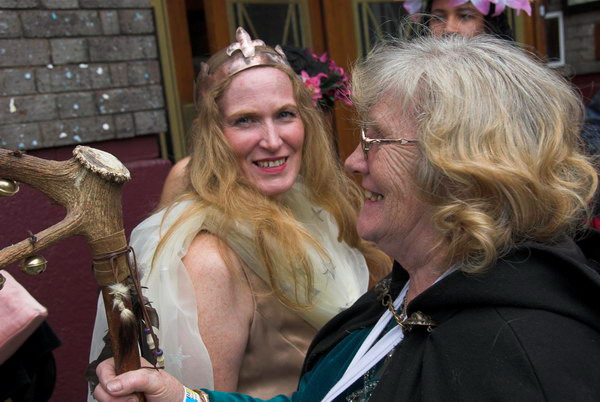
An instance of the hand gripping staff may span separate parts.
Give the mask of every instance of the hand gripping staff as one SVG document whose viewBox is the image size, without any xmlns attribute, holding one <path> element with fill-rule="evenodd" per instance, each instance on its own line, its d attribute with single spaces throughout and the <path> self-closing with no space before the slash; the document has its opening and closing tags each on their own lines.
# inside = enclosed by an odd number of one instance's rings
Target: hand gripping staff
<svg viewBox="0 0 600 402">
<path fill-rule="evenodd" d="M 35 256 L 39 251 L 71 236 L 80 235 L 84 237 L 92 252 L 94 275 L 101 290 L 106 312 L 111 343 L 117 374 L 139 368 L 140 364 L 138 345 L 138 322 L 133 312 L 130 286 L 134 286 L 138 297 L 142 296 L 133 256 L 131 265 L 129 256 L 132 252 L 127 243 L 123 226 L 121 199 L 122 184 L 130 179 L 130 173 L 124 165 L 111 154 L 85 146 L 77 146 L 73 152 L 74 157 L 66 161 L 53 161 L 30 156 L 18 151 L 0 149 L 0 195 L 9 196 L 19 191 L 16 182 L 23 182 L 42 192 L 54 201 L 66 208 L 67 213 L 63 220 L 26 239 L 0 250 L 0 268 L 19 260 L 25 259 L 21 269 L 38 273 L 44 270 L 45 259 Z M 141 301 L 142 318 L 149 343 L 156 345 L 155 354 L 159 363 L 162 358 L 157 339 L 153 333 L 148 315 L 144 307 L 145 303 Z"/>
</svg>

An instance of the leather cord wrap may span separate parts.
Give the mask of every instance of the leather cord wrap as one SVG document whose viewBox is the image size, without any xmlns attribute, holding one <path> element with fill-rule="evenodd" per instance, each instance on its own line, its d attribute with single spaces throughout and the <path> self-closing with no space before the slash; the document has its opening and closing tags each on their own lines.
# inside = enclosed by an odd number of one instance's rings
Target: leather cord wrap
<svg viewBox="0 0 600 402">
<path fill-rule="evenodd" d="M 128 257 L 130 250 L 127 244 L 124 229 L 113 234 L 97 240 L 91 243 L 91 247 L 95 252 L 93 256 L 93 269 L 96 280 L 99 286 L 109 286 L 123 281 L 130 275 Z"/>
</svg>

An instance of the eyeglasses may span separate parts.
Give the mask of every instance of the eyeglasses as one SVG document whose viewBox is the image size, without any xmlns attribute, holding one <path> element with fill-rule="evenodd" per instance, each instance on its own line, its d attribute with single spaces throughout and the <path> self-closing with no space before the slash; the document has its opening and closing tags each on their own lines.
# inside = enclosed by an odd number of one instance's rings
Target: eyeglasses
<svg viewBox="0 0 600 402">
<path fill-rule="evenodd" d="M 365 128 L 361 126 L 361 146 L 364 153 L 365 159 L 366 161 L 368 158 L 368 153 L 370 149 L 373 144 L 377 144 L 396 143 L 400 145 L 406 145 L 418 143 L 418 140 L 414 140 L 401 138 L 397 139 L 374 139 L 366 137 Z"/>
</svg>

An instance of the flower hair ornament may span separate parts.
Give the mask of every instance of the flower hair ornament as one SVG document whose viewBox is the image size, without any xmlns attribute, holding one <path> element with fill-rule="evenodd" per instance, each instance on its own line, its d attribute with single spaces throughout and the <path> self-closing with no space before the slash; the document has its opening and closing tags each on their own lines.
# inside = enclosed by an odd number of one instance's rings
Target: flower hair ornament
<svg viewBox="0 0 600 402">
<path fill-rule="evenodd" d="M 326 52 L 321 55 L 314 54 L 310 49 L 284 45 L 283 50 L 285 53 L 288 61 L 293 69 L 312 93 L 313 105 L 318 107 L 327 112 L 332 109 L 335 101 L 341 101 L 348 105 L 352 105 L 350 81 L 348 76 L 342 67 L 338 66 L 333 59 L 330 58 Z"/>
<path fill-rule="evenodd" d="M 514 9 L 519 16 L 521 10 L 525 11 L 530 17 L 532 12 L 530 0 L 449 0 L 449 5 L 452 7 L 457 7 L 470 1 L 475 6 L 478 11 L 484 15 L 489 15 L 491 4 L 495 4 L 495 10 L 492 16 L 499 16 L 507 7 Z M 394 0 L 397 1 L 403 1 L 404 3 L 403 7 L 408 13 L 412 15 L 416 13 L 422 12 L 423 4 L 422 0 Z"/>
<path fill-rule="evenodd" d="M 274 48 L 269 47 L 261 40 L 252 40 L 250 36 L 242 27 L 238 27 L 236 31 L 236 41 L 232 43 L 226 48 L 215 54 L 210 60 L 214 60 L 214 62 L 209 61 L 211 65 L 201 62 L 201 69 L 195 82 L 194 95 L 194 102 L 197 108 L 199 107 L 201 98 L 213 87 L 218 83 L 238 73 L 247 69 L 259 66 L 282 66 L 293 71 L 289 64 L 283 51 L 279 45 Z"/>
</svg>

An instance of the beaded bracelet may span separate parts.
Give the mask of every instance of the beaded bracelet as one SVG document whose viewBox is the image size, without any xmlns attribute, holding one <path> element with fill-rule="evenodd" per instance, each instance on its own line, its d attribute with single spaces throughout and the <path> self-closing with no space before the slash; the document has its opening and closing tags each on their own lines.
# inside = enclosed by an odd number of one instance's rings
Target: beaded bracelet
<svg viewBox="0 0 600 402">
<path fill-rule="evenodd" d="M 193 390 L 188 388 L 184 386 L 184 390 L 185 394 L 184 395 L 183 402 L 209 402 L 209 398 L 207 393 L 201 390 Z"/>
</svg>

